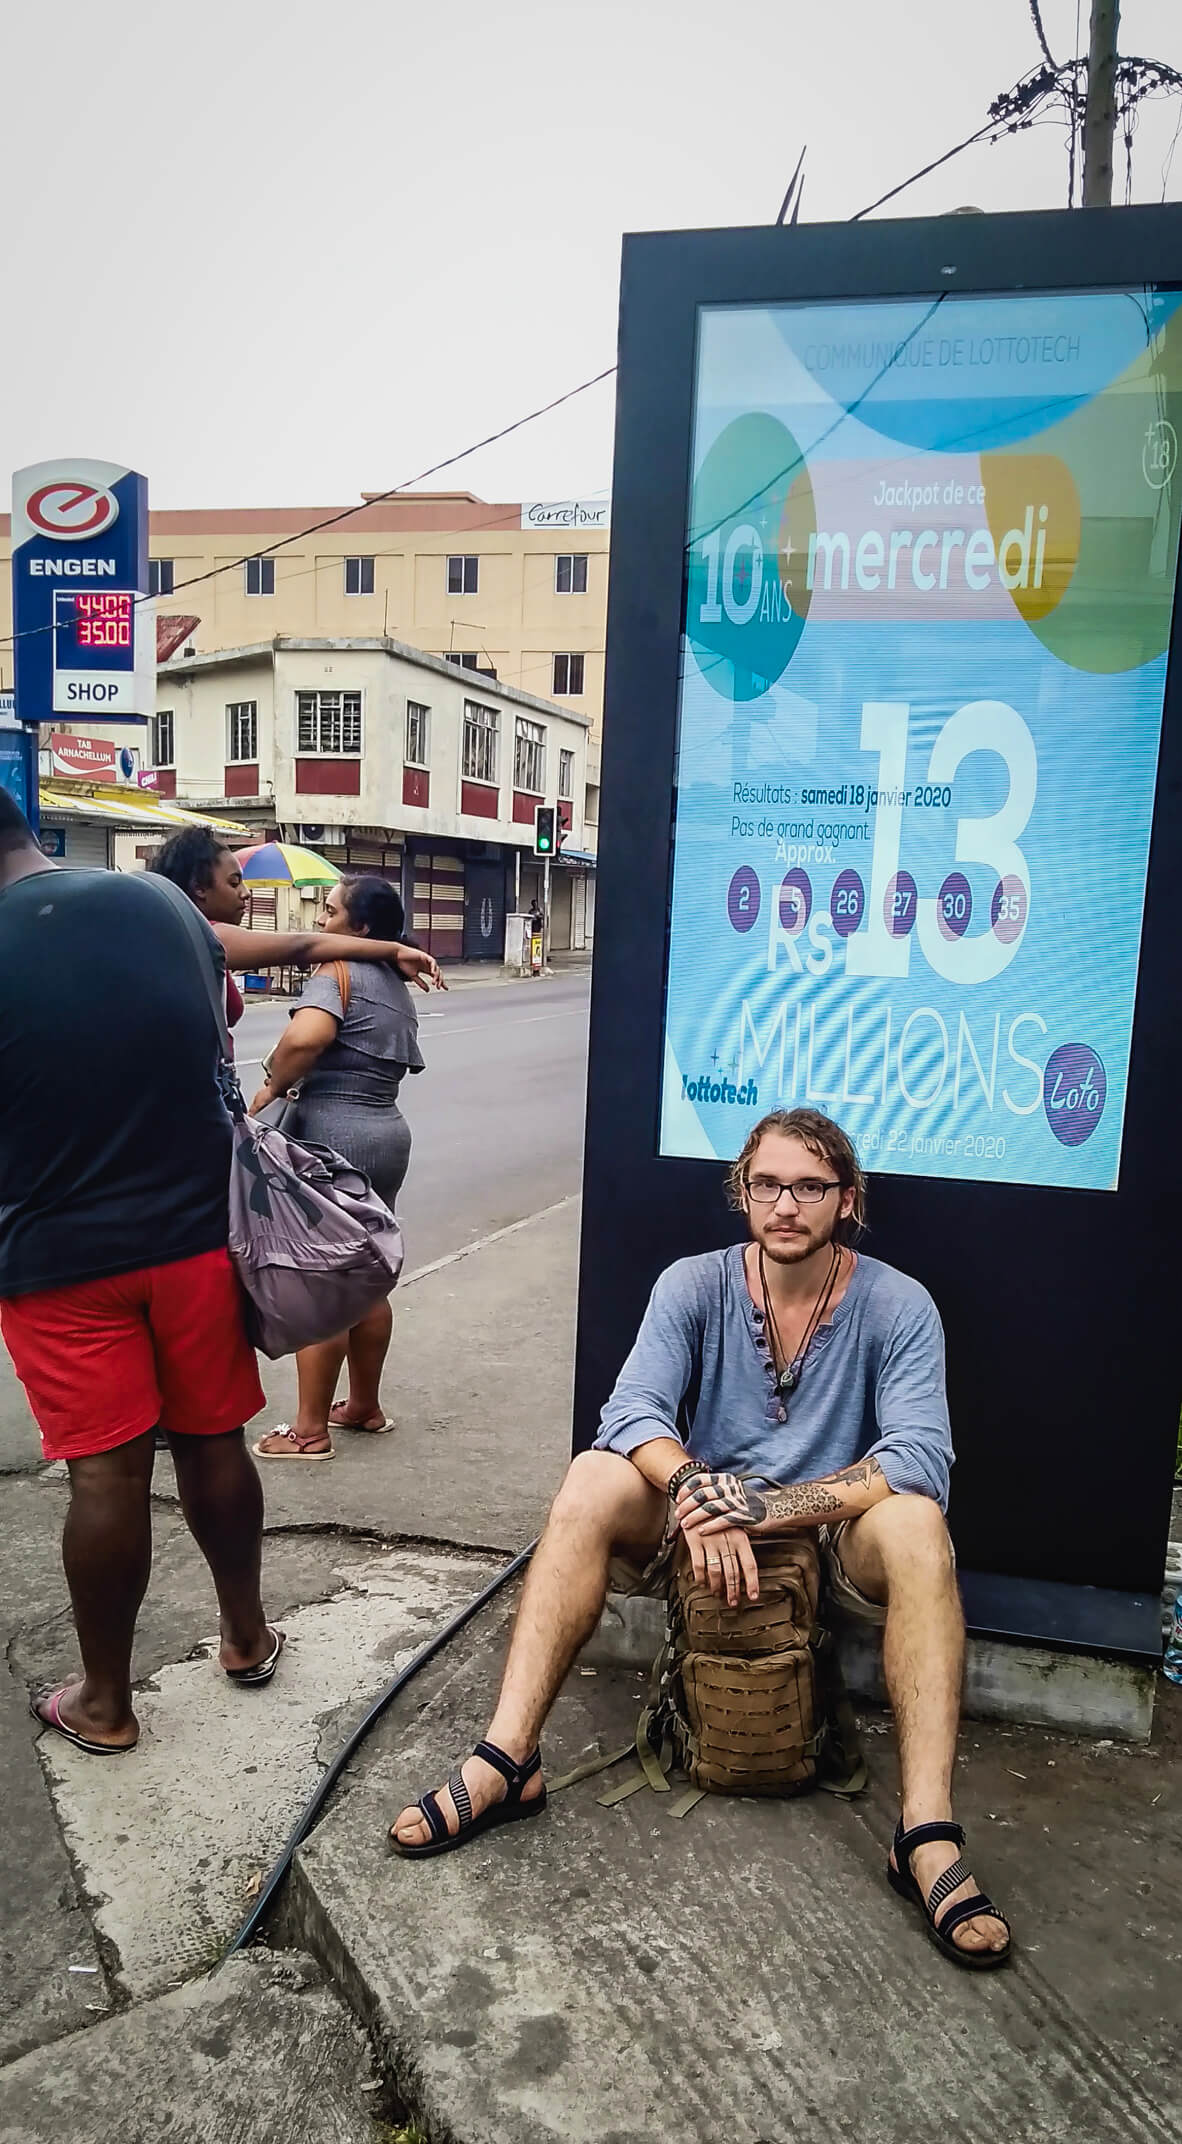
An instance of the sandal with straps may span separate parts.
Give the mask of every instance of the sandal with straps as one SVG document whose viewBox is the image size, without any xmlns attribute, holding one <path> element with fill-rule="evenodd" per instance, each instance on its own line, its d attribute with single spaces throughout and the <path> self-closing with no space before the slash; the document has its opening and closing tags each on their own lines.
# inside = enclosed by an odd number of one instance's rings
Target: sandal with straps
<svg viewBox="0 0 1182 2144">
<path fill-rule="evenodd" d="M 424 1793 L 417 1805 L 431 1832 L 431 1840 L 420 1844 L 405 1844 L 390 1830 L 390 1844 L 404 1858 L 426 1858 L 449 1851 L 502 1824 L 531 1818 L 542 1813 L 547 1804 L 547 1789 L 527 1802 L 521 1799 L 523 1789 L 541 1770 L 540 1750 L 536 1749 L 520 1766 L 501 1749 L 487 1741 L 481 1741 L 472 1753 L 502 1775 L 507 1784 L 507 1794 L 474 1817 L 470 1796 L 459 1767 L 446 1782 L 460 1823 L 457 1832 L 451 1833 L 434 1792 Z"/>
<path fill-rule="evenodd" d="M 925 1823 L 905 1832 L 901 1817 L 892 1843 L 897 1866 L 888 1861 L 887 1879 L 898 1895 L 919 1906 L 924 1915 L 929 1937 L 939 1950 L 954 1963 L 971 1970 L 990 1970 L 1010 1962 L 1012 1945 L 1008 1940 L 1003 1950 L 967 1950 L 951 1941 L 953 1930 L 972 1918 L 989 1917 L 1000 1922 L 1009 1938 L 1011 1931 L 1005 1916 L 985 1894 L 978 1892 L 950 1909 L 937 1920 L 940 1905 L 972 1874 L 962 1858 L 966 1835 L 962 1826 L 951 1822 Z M 958 1856 L 925 1897 L 911 1867 L 911 1856 L 920 1846 L 945 1841 L 957 1846 Z"/>
</svg>

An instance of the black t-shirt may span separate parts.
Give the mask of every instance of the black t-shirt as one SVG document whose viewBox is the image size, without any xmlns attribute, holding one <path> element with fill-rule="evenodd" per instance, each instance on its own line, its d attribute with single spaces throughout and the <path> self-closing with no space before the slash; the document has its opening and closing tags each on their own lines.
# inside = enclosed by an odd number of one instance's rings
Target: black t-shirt
<svg viewBox="0 0 1182 2144">
<path fill-rule="evenodd" d="M 34 873 L 0 890 L 0 1298 L 195 1257 L 225 1244 L 231 1129 L 217 1085 L 218 1047 L 208 999 L 183 922 L 160 891 L 138 876 L 66 868 Z M 211 931 L 209 940 L 219 963 L 222 951 Z"/>
</svg>

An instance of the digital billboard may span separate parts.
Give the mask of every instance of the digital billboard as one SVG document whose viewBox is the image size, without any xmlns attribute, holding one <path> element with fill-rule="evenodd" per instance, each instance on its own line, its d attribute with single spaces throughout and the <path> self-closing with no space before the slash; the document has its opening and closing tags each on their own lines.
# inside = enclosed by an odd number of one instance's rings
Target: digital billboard
<svg viewBox="0 0 1182 2144">
<path fill-rule="evenodd" d="M 1118 1185 L 1147 869 L 1178 558 L 1182 408 L 1182 292 L 1147 286 L 1116 290 L 701 307 L 698 317 L 659 1138 L 661 1155 L 729 1159 L 767 1108 L 809 1103 L 840 1119 L 872 1171 L 1103 1191 Z"/>
</svg>

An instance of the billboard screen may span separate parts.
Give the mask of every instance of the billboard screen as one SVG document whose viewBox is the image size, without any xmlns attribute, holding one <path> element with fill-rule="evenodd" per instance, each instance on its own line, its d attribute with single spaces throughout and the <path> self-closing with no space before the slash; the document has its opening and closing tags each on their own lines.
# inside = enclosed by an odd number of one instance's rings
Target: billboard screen
<svg viewBox="0 0 1182 2144">
<path fill-rule="evenodd" d="M 875 1172 L 1111 1191 L 1117 1184 L 1178 551 L 1182 409 L 1182 291 L 1145 286 L 1125 290 L 701 308 L 698 323 L 659 1144 L 661 1155 L 729 1159 L 767 1108 L 809 1103 L 840 1119 Z"/>
</svg>

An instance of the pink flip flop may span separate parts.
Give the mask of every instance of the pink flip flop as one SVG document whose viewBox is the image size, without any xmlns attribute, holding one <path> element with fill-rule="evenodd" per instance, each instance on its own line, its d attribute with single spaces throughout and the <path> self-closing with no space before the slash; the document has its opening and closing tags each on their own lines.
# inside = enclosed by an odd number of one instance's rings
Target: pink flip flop
<svg viewBox="0 0 1182 2144">
<path fill-rule="evenodd" d="M 256 1441 L 252 1448 L 254 1455 L 264 1460 L 311 1462 L 329 1461 L 335 1458 L 335 1451 L 331 1446 L 325 1451 L 313 1451 L 302 1448 L 294 1430 L 287 1423 L 281 1423 L 265 1435 L 284 1439 L 289 1448 L 277 1451 L 263 1450 L 264 1438 Z"/>
<path fill-rule="evenodd" d="M 384 1434 L 392 1431 L 395 1425 L 388 1419 L 384 1417 L 377 1423 L 358 1423 L 347 1419 L 344 1413 L 347 1402 L 342 1401 L 335 1404 L 330 1411 L 329 1418 L 330 1427 L 347 1429 L 355 1433 L 368 1434 Z"/>
<path fill-rule="evenodd" d="M 54 1732 L 85 1754 L 97 1756 L 116 1756 L 128 1754 L 138 1746 L 138 1741 L 125 1745 L 101 1743 L 88 1739 L 72 1728 L 61 1717 L 60 1706 L 69 1686 L 62 1686 L 56 1690 L 35 1695 L 30 1701 L 30 1712 L 43 1728 Z"/>
</svg>

